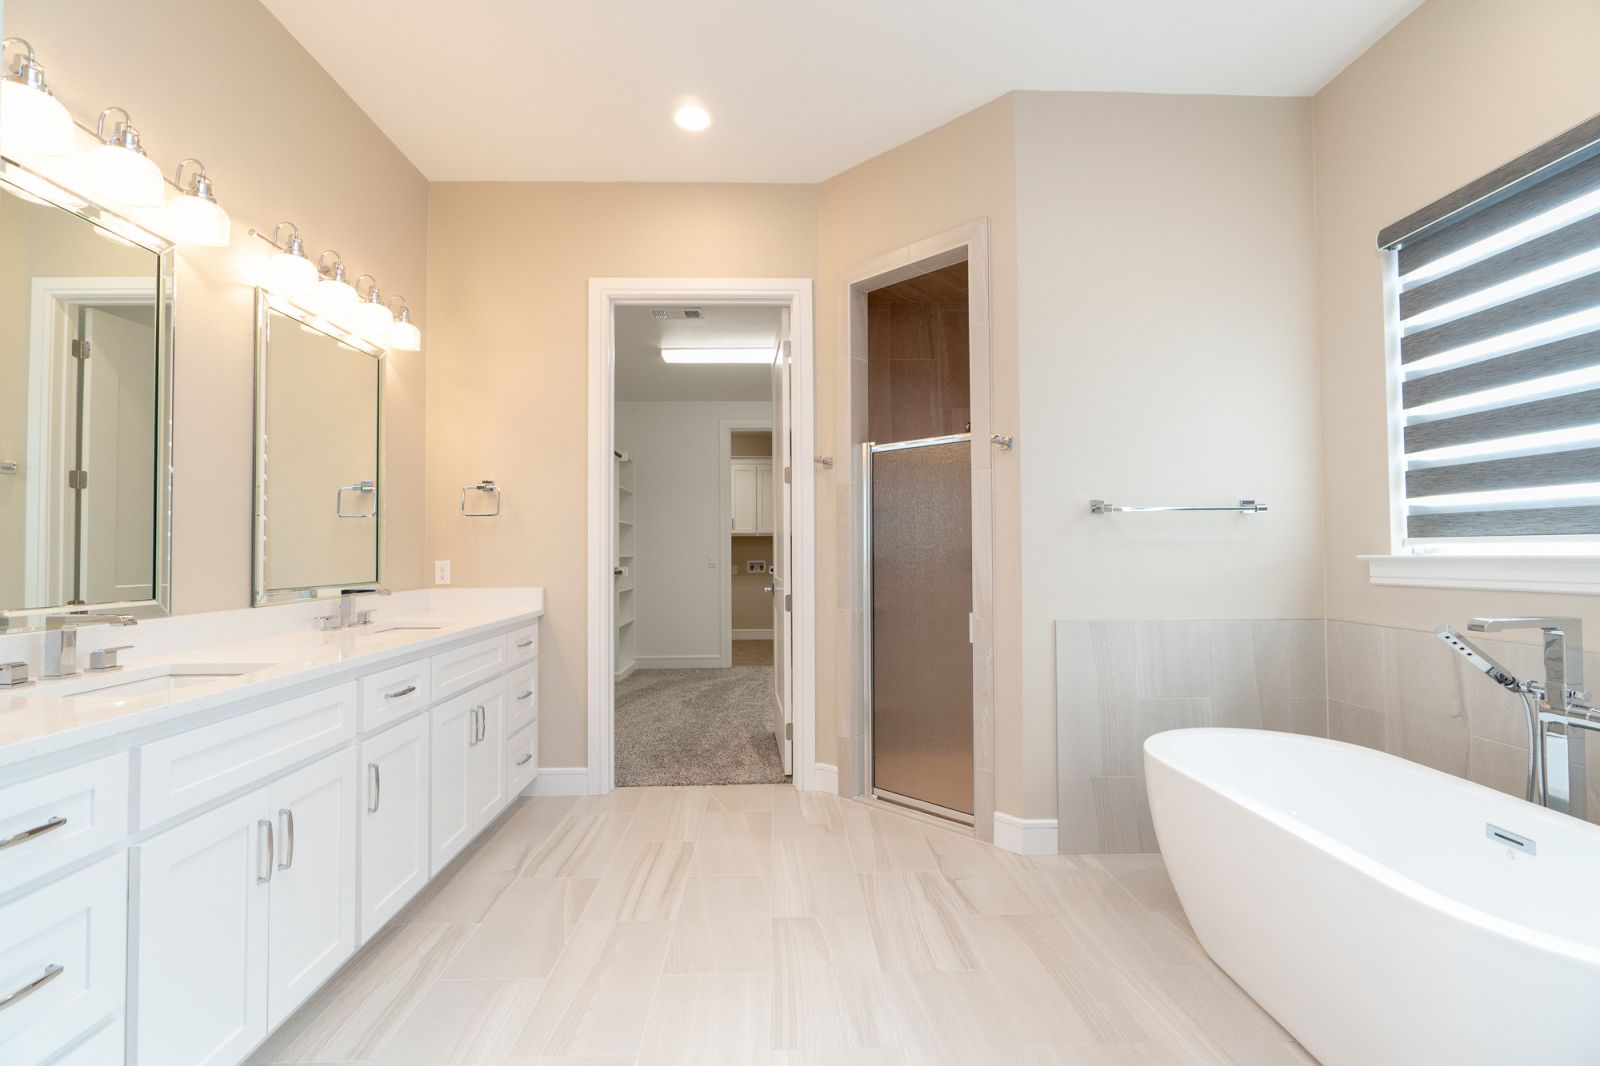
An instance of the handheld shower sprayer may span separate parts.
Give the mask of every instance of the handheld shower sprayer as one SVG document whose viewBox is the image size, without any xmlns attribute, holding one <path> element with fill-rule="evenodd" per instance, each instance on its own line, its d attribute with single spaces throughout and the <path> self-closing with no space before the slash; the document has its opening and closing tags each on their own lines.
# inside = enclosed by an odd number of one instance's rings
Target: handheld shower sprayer
<svg viewBox="0 0 1600 1066">
<path fill-rule="evenodd" d="M 1442 625 L 1436 631 L 1436 635 L 1475 668 L 1503 687 L 1520 692 L 1525 691 L 1523 683 L 1480 648 L 1474 644 L 1449 625 Z"/>
</svg>

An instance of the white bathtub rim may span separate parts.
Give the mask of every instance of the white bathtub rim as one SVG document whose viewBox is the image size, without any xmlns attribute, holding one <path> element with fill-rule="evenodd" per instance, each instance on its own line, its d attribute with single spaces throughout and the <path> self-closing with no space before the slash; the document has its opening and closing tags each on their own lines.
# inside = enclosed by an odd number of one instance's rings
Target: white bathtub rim
<svg viewBox="0 0 1600 1066">
<path fill-rule="evenodd" d="M 1600 966 L 1600 948 L 1545 932 L 1476 908 L 1424 885 L 1297 818 L 1247 798 L 1235 790 L 1201 778 L 1183 769 L 1152 747 L 1160 738 L 1184 734 L 1222 734 L 1260 737 L 1263 733 L 1309 745 L 1331 745 L 1360 750 L 1364 755 L 1406 764 L 1404 768 L 1440 779 L 1442 784 L 1485 791 L 1500 800 L 1517 798 L 1388 753 L 1345 742 L 1299 734 L 1245 728 L 1199 727 L 1165 731 L 1149 737 L 1144 744 L 1145 759 L 1160 762 L 1164 767 L 1282 829 L 1315 845 L 1365 876 L 1420 903 L 1493 934 L 1509 937 L 1549 952 L 1589 965 Z M 1532 816 L 1541 820 L 1565 818 L 1594 833 L 1600 846 L 1600 828 L 1520 800 L 1531 809 Z M 1160 844 L 1159 825 L 1156 840 Z"/>
</svg>

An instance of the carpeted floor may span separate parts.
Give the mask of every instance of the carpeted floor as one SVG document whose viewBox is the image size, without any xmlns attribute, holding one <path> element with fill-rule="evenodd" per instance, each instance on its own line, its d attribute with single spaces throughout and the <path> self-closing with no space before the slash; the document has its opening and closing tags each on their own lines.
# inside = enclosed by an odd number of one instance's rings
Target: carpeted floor
<svg viewBox="0 0 1600 1066">
<path fill-rule="evenodd" d="M 692 785 L 784 782 L 780 752 L 770 727 L 773 672 L 768 666 L 738 666 L 728 669 L 639 670 L 616 687 L 616 781 L 619 786 Z"/>
</svg>

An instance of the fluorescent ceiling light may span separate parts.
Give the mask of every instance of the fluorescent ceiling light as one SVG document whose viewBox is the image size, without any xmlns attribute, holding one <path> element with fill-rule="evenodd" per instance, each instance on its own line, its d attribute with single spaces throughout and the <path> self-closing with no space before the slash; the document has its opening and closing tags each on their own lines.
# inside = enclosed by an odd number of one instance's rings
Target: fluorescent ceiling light
<svg viewBox="0 0 1600 1066">
<path fill-rule="evenodd" d="M 761 348 L 661 348 L 661 355 L 664 362 L 682 364 L 740 364 L 771 365 L 774 359 L 775 347 Z"/>
</svg>

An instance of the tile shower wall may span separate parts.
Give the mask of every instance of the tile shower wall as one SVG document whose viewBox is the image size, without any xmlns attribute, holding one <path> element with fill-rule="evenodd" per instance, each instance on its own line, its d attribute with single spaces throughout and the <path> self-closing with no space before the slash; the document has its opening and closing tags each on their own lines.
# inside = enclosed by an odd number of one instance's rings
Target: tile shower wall
<svg viewBox="0 0 1600 1066">
<path fill-rule="evenodd" d="M 1524 794 L 1528 753 L 1526 716 L 1520 699 L 1491 683 L 1428 632 L 1337 621 L 1328 622 L 1329 737 L 1375 748 L 1519 797 Z M 1470 638 L 1519 677 L 1543 678 L 1542 653 L 1538 647 L 1471 634 Z M 1595 733 L 1587 733 L 1589 776 L 1587 786 L 1591 821 L 1600 813 L 1600 746 Z M 1591 690 L 1600 676 L 1600 653 L 1585 656 L 1585 677 Z"/>
<path fill-rule="evenodd" d="M 1067 854 L 1157 851 L 1145 790 L 1141 744 L 1149 735 L 1173 728 L 1203 726 L 1263 728 L 1326 736 L 1329 726 L 1326 624 L 1320 620 L 1062 621 L 1056 623 L 1060 850 Z"/>
</svg>

